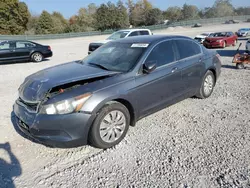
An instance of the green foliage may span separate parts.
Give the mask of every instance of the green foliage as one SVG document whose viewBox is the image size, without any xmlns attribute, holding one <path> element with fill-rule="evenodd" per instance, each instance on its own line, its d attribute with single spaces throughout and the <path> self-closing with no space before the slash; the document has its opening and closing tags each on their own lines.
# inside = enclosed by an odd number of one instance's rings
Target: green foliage
<svg viewBox="0 0 250 188">
<path fill-rule="evenodd" d="M 43 11 L 39 18 L 37 23 L 36 26 L 36 34 L 48 34 L 53 33 L 53 24 L 54 24 L 52 16 L 46 11 Z"/>
<path fill-rule="evenodd" d="M 233 5 L 232 5 L 230 0 L 216 0 L 213 6 L 213 7 L 210 8 L 210 7 L 205 8 L 204 13 L 204 18 L 212 18 L 217 17 L 232 16 L 236 14 L 234 10 L 234 9 Z"/>
<path fill-rule="evenodd" d="M 106 4 L 101 4 L 99 8 L 97 10 L 95 15 L 96 23 L 96 29 L 103 31 L 109 29 L 118 29 L 126 27 L 129 25 L 129 19 L 126 8 L 122 2 L 123 1 L 118 1 L 117 5 L 113 4 L 114 3 L 109 2 Z"/>
<path fill-rule="evenodd" d="M 27 5 L 24 3 L 17 0 L 1 0 L 0 3 L 0 34 L 23 34 L 27 28 L 27 24 L 30 16 Z"/>
<path fill-rule="evenodd" d="M 153 8 L 153 9 L 148 10 L 145 17 L 146 17 L 145 24 L 146 25 L 155 25 L 161 23 L 163 19 L 162 12 L 161 10 L 157 8 Z"/>
<path fill-rule="evenodd" d="M 187 20 L 198 19 L 199 17 L 199 9 L 194 5 L 192 5 L 184 4 L 182 10 L 182 20 Z"/>
<path fill-rule="evenodd" d="M 240 7 L 235 10 L 237 15 L 250 15 L 250 6 L 248 7 Z"/>
<path fill-rule="evenodd" d="M 208 7 L 199 10 L 195 5 L 184 4 L 183 7 L 170 7 L 164 11 L 154 7 L 150 2 L 150 0 L 126 0 L 126 6 L 124 5 L 123 0 L 118 0 L 117 4 L 112 3 L 110 2 L 101 4 L 98 8 L 94 3 L 89 4 L 88 7 L 80 8 L 77 14 L 72 16 L 70 19 L 65 19 L 60 12 L 54 12 L 51 14 L 44 10 L 41 15 L 31 16 L 26 4 L 17 0 L 0 0 L 0 34 L 52 34 L 59 33 L 92 31 L 97 29 L 102 31 L 110 29 L 116 29 L 127 28 L 130 24 L 134 27 L 141 26 L 147 26 L 162 23 L 163 20 L 168 20 L 173 22 L 203 18 L 209 18 L 239 15 L 250 15 L 250 7 L 242 7 L 234 8 L 230 0 L 215 0 L 213 7 Z"/>
<path fill-rule="evenodd" d="M 134 4 L 130 2 L 127 3 L 130 4 L 130 24 L 135 25 L 133 26 L 138 26 L 149 25 L 154 22 L 155 22 L 155 18 L 156 20 L 157 18 L 155 14 L 157 10 L 153 10 L 153 7 L 151 3 L 147 0 L 140 0 L 136 3 Z M 150 18 L 149 22 L 148 20 L 150 16 L 150 15 L 155 17 L 151 18 Z M 161 17 L 162 13 L 160 13 L 159 17 Z"/>
<path fill-rule="evenodd" d="M 163 18 L 167 20 L 171 20 L 172 22 L 176 22 L 181 20 L 182 18 L 182 11 L 180 7 L 176 7 L 177 6 L 173 7 L 169 7 L 166 11 L 163 11 Z"/>
<path fill-rule="evenodd" d="M 67 28 L 68 22 L 65 18 L 64 18 L 62 14 L 58 12 L 53 12 L 53 14 L 51 15 L 53 22 L 52 33 L 64 33 L 65 31 L 66 26 Z"/>
</svg>

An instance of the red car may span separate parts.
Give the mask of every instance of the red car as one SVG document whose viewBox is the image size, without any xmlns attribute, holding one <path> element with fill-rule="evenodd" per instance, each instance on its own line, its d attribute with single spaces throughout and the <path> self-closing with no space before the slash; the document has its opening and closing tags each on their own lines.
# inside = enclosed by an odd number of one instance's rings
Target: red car
<svg viewBox="0 0 250 188">
<path fill-rule="evenodd" d="M 219 47 L 224 48 L 227 46 L 233 45 L 234 47 L 237 43 L 238 37 L 232 32 L 217 32 L 212 35 L 212 37 L 207 37 L 203 43 L 203 45 L 207 48 Z"/>
</svg>

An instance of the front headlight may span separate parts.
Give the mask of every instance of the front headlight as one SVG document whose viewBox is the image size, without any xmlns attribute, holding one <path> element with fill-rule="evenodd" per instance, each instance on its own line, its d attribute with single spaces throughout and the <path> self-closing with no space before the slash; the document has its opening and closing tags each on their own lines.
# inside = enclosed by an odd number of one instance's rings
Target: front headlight
<svg viewBox="0 0 250 188">
<path fill-rule="evenodd" d="M 53 104 L 45 105 L 42 106 L 40 112 L 42 114 L 46 114 L 50 115 L 57 114 L 68 114 L 70 113 L 79 111 L 82 107 L 83 105 L 86 101 L 91 95 L 92 94 L 89 93 L 73 98 L 61 101 L 58 102 Z"/>
</svg>

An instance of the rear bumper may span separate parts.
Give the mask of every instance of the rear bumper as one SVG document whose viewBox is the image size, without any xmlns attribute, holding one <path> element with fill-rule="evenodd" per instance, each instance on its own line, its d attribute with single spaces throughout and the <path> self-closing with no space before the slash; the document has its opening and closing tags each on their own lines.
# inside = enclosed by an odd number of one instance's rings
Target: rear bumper
<svg viewBox="0 0 250 188">
<path fill-rule="evenodd" d="M 52 57 L 53 56 L 53 52 L 51 51 L 47 51 L 43 53 L 43 57 L 46 58 Z"/>
<path fill-rule="evenodd" d="M 85 145 L 88 143 L 88 135 L 89 129 L 94 119 L 90 114 L 80 113 L 76 113 L 61 115 L 50 115 L 35 113 L 31 113 L 24 107 L 16 103 L 15 102 L 13 110 L 14 110 L 16 124 L 23 133 L 32 138 L 40 142 L 50 146 L 64 148 L 75 147 Z"/>
</svg>

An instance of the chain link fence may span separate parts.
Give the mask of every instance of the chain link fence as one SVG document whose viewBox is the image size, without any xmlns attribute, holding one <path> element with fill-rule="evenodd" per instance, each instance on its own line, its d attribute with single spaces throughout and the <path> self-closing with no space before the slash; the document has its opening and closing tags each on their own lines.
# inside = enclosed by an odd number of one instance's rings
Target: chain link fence
<svg viewBox="0 0 250 188">
<path fill-rule="evenodd" d="M 38 40 L 57 39 L 65 38 L 84 37 L 90 36 L 103 35 L 110 34 L 114 32 L 114 30 L 108 30 L 103 32 L 99 31 L 84 32 L 74 33 L 55 34 L 37 35 L 0 35 L 0 40 Z M 172 23 L 167 25 L 161 24 L 162 25 L 157 25 L 141 27 L 136 27 L 139 28 L 146 28 L 152 30 L 158 30 L 165 29 L 169 27 L 184 26 L 191 26 L 197 23 L 199 23 L 203 25 L 214 24 L 222 24 L 226 22 L 224 21 L 231 20 L 237 20 L 241 22 L 246 22 L 249 18 L 250 20 L 250 15 L 246 15 L 242 16 L 234 16 L 215 18 L 206 19 L 190 20 Z"/>
</svg>

